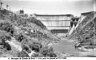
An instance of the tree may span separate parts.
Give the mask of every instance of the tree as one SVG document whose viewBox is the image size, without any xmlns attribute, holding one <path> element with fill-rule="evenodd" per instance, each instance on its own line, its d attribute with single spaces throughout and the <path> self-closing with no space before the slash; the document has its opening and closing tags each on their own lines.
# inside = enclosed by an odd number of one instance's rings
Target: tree
<svg viewBox="0 0 96 60">
<path fill-rule="evenodd" d="M 6 5 L 7 11 L 9 7 L 9 6 L 10 5 Z"/>
<path fill-rule="evenodd" d="M 20 10 L 20 14 L 24 14 L 24 10 Z"/>
<path fill-rule="evenodd" d="M 4 4 L 2 2 L 0 3 L 1 5 L 0 10 L 2 8 L 2 4 Z"/>
</svg>

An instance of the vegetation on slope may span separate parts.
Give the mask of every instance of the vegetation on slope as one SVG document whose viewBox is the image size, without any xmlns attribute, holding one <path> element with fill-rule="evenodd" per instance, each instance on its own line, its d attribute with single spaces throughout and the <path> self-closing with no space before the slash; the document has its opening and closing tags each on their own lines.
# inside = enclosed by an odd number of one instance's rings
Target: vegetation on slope
<svg viewBox="0 0 96 60">
<path fill-rule="evenodd" d="M 25 19 L 20 17 L 22 16 L 18 15 L 17 15 L 11 12 L 11 16 L 8 11 L 7 13 L 6 11 L 6 14 L 2 13 L 1 12 L 0 10 L 1 15 L 0 13 L 0 56 L 6 56 L 13 57 L 11 56 L 18 57 L 57 57 L 57 55 L 55 51 L 54 51 L 52 47 L 48 46 L 48 44 L 50 44 L 52 42 L 59 41 L 59 39 L 51 33 L 47 29 L 40 21 L 33 18 L 27 18 Z M 3 20 L 2 18 L 3 15 Z"/>
<path fill-rule="evenodd" d="M 95 46 L 96 44 L 96 40 L 95 42 L 96 36 L 95 38 L 96 34 L 96 21 L 95 23 L 96 18 L 95 14 L 96 12 L 92 12 L 91 14 L 87 15 L 85 19 L 80 23 L 76 30 L 75 30 L 73 35 L 75 36 L 72 36 L 78 38 L 76 40 L 79 42 L 75 45 L 78 47 L 86 46 L 93 49 L 94 48 L 96 48 Z M 79 43 L 79 44 L 78 45 L 78 43 Z"/>
</svg>

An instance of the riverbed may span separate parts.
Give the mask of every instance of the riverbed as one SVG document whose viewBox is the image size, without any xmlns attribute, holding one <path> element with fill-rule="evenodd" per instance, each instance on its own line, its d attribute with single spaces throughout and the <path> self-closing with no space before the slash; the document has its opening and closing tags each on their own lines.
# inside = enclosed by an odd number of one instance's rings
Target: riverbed
<svg viewBox="0 0 96 60">
<path fill-rule="evenodd" d="M 61 41 L 59 43 L 52 45 L 53 49 L 57 52 L 63 52 L 73 55 L 75 57 L 84 57 L 88 56 L 92 57 L 96 55 L 96 52 L 92 51 L 90 52 L 82 52 L 76 49 L 75 48 L 74 46 L 75 42 L 74 41 L 76 40 L 70 40 L 64 37 L 65 38 L 61 38 Z"/>
</svg>

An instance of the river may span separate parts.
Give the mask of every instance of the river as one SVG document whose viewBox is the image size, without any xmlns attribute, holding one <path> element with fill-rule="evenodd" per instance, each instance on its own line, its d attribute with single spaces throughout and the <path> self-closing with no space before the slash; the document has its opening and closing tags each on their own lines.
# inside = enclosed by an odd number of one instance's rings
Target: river
<svg viewBox="0 0 96 60">
<path fill-rule="evenodd" d="M 63 52 L 68 53 L 74 55 L 74 57 L 81 57 L 89 55 L 91 56 L 96 55 L 96 52 L 91 51 L 93 52 L 82 52 L 76 49 L 75 50 L 74 43 L 75 45 L 74 40 L 69 40 L 66 38 L 62 38 L 60 42 L 56 44 L 52 45 L 54 50 L 58 52 Z"/>
</svg>

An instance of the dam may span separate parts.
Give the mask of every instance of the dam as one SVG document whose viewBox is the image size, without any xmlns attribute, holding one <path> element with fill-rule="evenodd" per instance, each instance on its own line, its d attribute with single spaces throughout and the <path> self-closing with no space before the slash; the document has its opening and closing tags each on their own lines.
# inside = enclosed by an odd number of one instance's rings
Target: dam
<svg viewBox="0 0 96 60">
<path fill-rule="evenodd" d="M 47 28 L 48 29 L 52 32 L 55 33 L 67 33 L 70 28 L 70 22 L 73 17 L 73 15 L 71 14 L 34 14 L 38 20 L 40 20 Z"/>
</svg>

